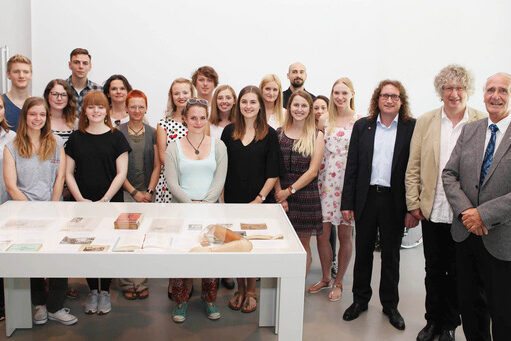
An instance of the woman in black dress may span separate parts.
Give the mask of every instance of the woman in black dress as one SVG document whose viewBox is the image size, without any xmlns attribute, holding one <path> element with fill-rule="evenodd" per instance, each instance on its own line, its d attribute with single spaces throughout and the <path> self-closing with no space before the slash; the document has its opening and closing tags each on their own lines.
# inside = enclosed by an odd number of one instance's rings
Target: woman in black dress
<svg viewBox="0 0 511 341">
<path fill-rule="evenodd" d="M 291 96 L 288 102 L 287 114 L 283 126 L 277 130 L 286 175 L 278 180 L 275 187 L 275 194 L 277 201 L 283 205 L 294 228 L 307 253 L 306 275 L 311 263 L 311 257 L 310 240 L 311 236 L 321 234 L 322 230 L 322 219 L 321 206 L 317 178 L 324 151 L 324 137 L 321 131 L 316 130 L 315 123 L 315 118 L 312 112 L 312 97 L 304 91 L 296 91 Z"/>
<path fill-rule="evenodd" d="M 113 128 L 110 119 L 110 110 L 106 96 L 100 91 L 92 91 L 86 95 L 83 102 L 82 111 L 79 117 L 78 129 L 71 134 L 65 147 L 66 157 L 66 182 L 71 193 L 76 201 L 91 202 L 123 202 L 123 195 L 122 186 L 127 177 L 128 161 L 128 153 L 131 149 L 124 135 L 118 130 Z M 88 314 L 97 313 L 101 315 L 106 314 L 111 311 L 111 306 L 109 290 L 111 279 L 102 277 L 100 288 L 98 279 L 86 278 L 90 289 L 84 311 Z"/>
<path fill-rule="evenodd" d="M 224 191 L 224 199 L 226 203 L 274 203 L 274 196 L 271 192 L 279 175 L 279 147 L 277 135 L 274 129 L 267 125 L 264 103 L 260 90 L 255 86 L 247 86 L 241 90 L 238 99 L 235 122 L 225 127 L 221 138 L 227 148 L 228 158 L 228 168 Z M 234 310 L 240 310 L 244 312 L 251 312 L 257 309 L 257 299 L 255 293 L 255 278 L 237 278 L 238 290 L 229 302 L 229 307 Z"/>
</svg>

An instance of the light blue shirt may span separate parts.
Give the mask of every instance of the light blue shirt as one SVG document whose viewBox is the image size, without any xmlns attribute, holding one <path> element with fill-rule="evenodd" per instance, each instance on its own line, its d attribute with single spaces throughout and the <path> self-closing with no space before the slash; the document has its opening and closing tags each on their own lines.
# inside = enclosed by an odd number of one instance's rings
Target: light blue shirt
<svg viewBox="0 0 511 341">
<path fill-rule="evenodd" d="M 372 163 L 372 167 L 370 185 L 377 185 L 389 187 L 391 186 L 391 175 L 393 155 L 397 131 L 397 127 L 399 114 L 397 114 L 388 128 L 381 121 L 380 114 L 377 118 Z"/>
</svg>

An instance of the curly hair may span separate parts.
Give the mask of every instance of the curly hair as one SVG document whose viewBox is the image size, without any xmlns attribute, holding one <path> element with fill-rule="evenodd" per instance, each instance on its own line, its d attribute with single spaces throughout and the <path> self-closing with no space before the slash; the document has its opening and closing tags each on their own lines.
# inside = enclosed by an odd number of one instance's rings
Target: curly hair
<svg viewBox="0 0 511 341">
<path fill-rule="evenodd" d="M 401 82 L 395 80 L 391 80 L 387 79 L 381 81 L 373 93 L 370 102 L 368 119 L 375 122 L 380 112 L 378 104 L 380 94 L 383 87 L 387 85 L 391 85 L 397 88 L 400 94 L 401 106 L 399 110 L 399 118 L 404 121 L 412 120 L 412 118 L 409 107 L 408 97 L 405 89 Z"/>
<path fill-rule="evenodd" d="M 474 92 L 474 78 L 471 72 L 462 66 L 455 64 L 450 64 L 439 71 L 434 80 L 434 86 L 436 91 L 440 98 L 442 97 L 443 88 L 447 83 L 451 82 L 456 84 L 460 84 L 465 86 L 468 96 L 471 96 Z"/>
</svg>

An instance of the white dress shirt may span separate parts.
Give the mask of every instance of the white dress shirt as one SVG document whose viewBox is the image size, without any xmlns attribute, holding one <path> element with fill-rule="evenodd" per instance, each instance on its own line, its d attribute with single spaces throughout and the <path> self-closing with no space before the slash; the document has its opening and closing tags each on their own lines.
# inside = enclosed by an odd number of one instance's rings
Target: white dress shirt
<svg viewBox="0 0 511 341">
<path fill-rule="evenodd" d="M 388 128 L 383 123 L 382 125 L 380 113 L 377 118 L 372 162 L 372 167 L 370 185 L 377 185 L 389 187 L 391 186 L 391 179 L 392 163 L 396 137 L 399 114 L 396 115 Z"/>
<path fill-rule="evenodd" d="M 445 194 L 441 175 L 444 168 L 449 159 L 464 126 L 468 121 L 468 111 L 466 108 L 463 117 L 454 127 L 451 121 L 447 116 L 443 108 L 442 110 L 441 125 L 439 169 L 432 210 L 430 217 L 430 221 L 437 223 L 444 223 L 448 224 L 452 223 L 453 215 L 452 210 L 448 202 Z"/>
</svg>

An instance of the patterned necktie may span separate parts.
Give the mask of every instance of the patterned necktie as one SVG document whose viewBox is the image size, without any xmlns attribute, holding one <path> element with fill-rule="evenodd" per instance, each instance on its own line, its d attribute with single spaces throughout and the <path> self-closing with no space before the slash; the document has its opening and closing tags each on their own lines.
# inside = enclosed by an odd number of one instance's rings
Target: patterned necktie
<svg viewBox="0 0 511 341">
<path fill-rule="evenodd" d="M 489 128 L 491 131 L 491 135 L 485 152 L 481 169 L 480 182 L 480 186 L 482 185 L 492 162 L 495 148 L 496 137 L 496 133 L 499 129 L 498 128 L 495 124 L 490 124 Z"/>
</svg>

